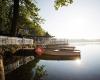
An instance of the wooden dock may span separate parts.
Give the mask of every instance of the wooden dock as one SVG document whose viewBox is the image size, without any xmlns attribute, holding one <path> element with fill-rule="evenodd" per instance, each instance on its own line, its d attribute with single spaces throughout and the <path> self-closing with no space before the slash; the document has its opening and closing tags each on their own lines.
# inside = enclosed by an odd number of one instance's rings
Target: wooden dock
<svg viewBox="0 0 100 80">
<path fill-rule="evenodd" d="M 5 36 L 0 36 L 0 40 L 1 40 L 0 42 L 1 50 L 3 45 L 4 47 L 7 46 L 7 49 L 8 53 L 10 51 L 10 48 L 9 51 L 8 52 L 8 47 L 9 49 L 10 47 L 9 48 L 10 44 L 12 49 L 13 48 L 17 51 L 14 51 L 14 54 L 8 54 L 7 52 L 7 55 L 2 55 L 0 52 L 0 76 L 0 80 L 5 80 L 5 74 L 9 73 L 9 72 L 14 70 L 21 66 L 21 65 L 25 64 L 30 61 L 31 61 L 31 57 L 27 57 L 30 56 L 35 56 L 35 57 L 39 56 L 41 58 L 39 59 L 50 60 L 72 60 L 77 58 L 81 58 L 80 56 L 80 52 L 79 50 L 75 50 L 75 47 L 74 46 L 70 46 L 67 40 L 67 43 L 66 40 L 58 40 L 54 38 L 50 39 L 49 38 L 47 39 L 46 37 L 45 41 L 41 41 L 41 39 L 39 38 L 40 40 L 36 42 L 37 46 L 39 44 L 43 46 L 45 46 L 40 49 L 38 48 L 34 48 L 32 47 L 34 43 L 32 42 L 35 40 L 31 39 L 25 38 L 9 37 Z M 16 49 L 15 48 L 18 47 L 20 46 L 20 48 Z M 38 54 L 42 53 L 44 54 L 40 55 Z M 9 64 L 7 64 L 5 66 L 5 62 Z M 0 51 L 1 52 L 5 53 L 4 52 L 0 50 Z M 25 57 L 26 58 L 23 58 L 21 57 Z M 21 58 L 19 59 L 20 56 Z M 11 53 L 13 53 L 12 51 Z M 17 45 L 19 46 L 16 46 Z M 43 48 L 45 49 L 42 49 Z"/>
<path fill-rule="evenodd" d="M 63 51 L 67 50 L 66 51 L 72 50 L 71 51 L 75 50 L 75 47 L 71 46 L 66 46 L 68 47 L 48 47 L 43 49 L 50 50 L 63 50 L 61 51 L 65 50 Z"/>
<path fill-rule="evenodd" d="M 63 45 L 65 46 L 61 45 L 62 46 L 58 45 L 54 45 L 56 46 L 50 45 L 51 46 L 47 45 L 45 45 L 49 47 L 44 47 L 44 50 L 41 56 L 37 55 L 41 58 L 39 59 L 50 60 L 73 60 L 79 58 L 81 58 L 80 54 L 80 50 L 76 50 L 74 46 L 66 45 L 68 46 Z M 20 55 L 25 56 L 36 56 L 36 52 L 35 52 L 34 48 L 25 48 L 23 49 L 19 49 L 21 50 L 17 51 L 15 55 L 16 55 L 19 56 L 17 55 L 22 56 Z"/>
<path fill-rule="evenodd" d="M 74 51 L 70 50 L 62 50 L 64 51 L 60 50 L 45 50 L 45 53 L 41 56 L 40 57 L 41 59 L 46 60 L 74 60 L 78 58 L 80 59 L 81 58 L 80 53 L 80 51 L 78 50 L 72 50 Z"/>
</svg>

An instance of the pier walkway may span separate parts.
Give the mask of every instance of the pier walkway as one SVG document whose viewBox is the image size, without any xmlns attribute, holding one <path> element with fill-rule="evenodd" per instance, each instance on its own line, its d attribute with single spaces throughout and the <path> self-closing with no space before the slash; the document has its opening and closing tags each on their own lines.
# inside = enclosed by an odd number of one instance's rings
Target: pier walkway
<svg viewBox="0 0 100 80">
<path fill-rule="evenodd" d="M 58 39 L 51 37 L 37 37 L 29 39 L 27 38 L 10 37 L 4 36 L 0 36 L 0 80 L 5 80 L 5 73 L 7 73 L 14 70 L 15 69 L 16 69 L 22 65 L 32 60 L 32 59 L 35 59 L 30 56 L 33 56 L 35 57 L 36 52 L 40 57 L 40 59 L 44 59 L 45 56 L 45 59 L 49 59 L 51 58 L 53 60 L 61 60 L 59 59 L 63 60 L 63 59 L 65 60 L 73 58 L 74 60 L 77 57 L 81 58 L 80 57 L 80 51 L 75 49 L 75 47 L 74 46 L 70 46 L 68 42 L 68 40 L 64 39 Z M 44 49 L 40 49 L 36 48 L 37 45 L 42 47 Z M 10 60 L 10 63 L 7 63 L 6 67 L 3 62 L 9 62 Z M 11 61 L 14 60 L 16 61 L 14 62 Z M 18 59 L 17 62 L 16 59 Z M 43 55 L 40 54 L 42 53 Z M 3 59 L 6 58 L 8 59 Z M 18 55 L 18 58 L 17 57 Z"/>
</svg>

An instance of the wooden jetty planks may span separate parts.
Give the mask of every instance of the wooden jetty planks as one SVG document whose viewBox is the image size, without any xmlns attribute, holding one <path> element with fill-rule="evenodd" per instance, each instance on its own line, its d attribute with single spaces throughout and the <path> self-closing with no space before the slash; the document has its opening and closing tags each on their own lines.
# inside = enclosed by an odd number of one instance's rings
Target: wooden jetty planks
<svg viewBox="0 0 100 80">
<path fill-rule="evenodd" d="M 80 55 L 80 51 L 79 50 L 75 51 L 76 50 L 72 51 L 58 51 L 60 50 L 56 51 L 46 50 L 44 54 L 53 55 Z"/>
<path fill-rule="evenodd" d="M 58 51 L 60 50 L 56 51 L 46 50 L 45 52 L 40 58 L 44 60 L 74 60 L 78 58 L 79 60 L 81 58 L 80 53 L 80 51 L 79 50 L 69 51 Z"/>
</svg>

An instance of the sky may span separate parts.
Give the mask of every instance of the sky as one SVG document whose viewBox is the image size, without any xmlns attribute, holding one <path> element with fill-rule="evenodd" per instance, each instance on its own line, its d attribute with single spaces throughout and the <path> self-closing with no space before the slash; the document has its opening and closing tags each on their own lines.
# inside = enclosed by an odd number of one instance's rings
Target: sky
<svg viewBox="0 0 100 80">
<path fill-rule="evenodd" d="M 63 7 L 58 10 L 55 10 L 54 5 L 54 0 L 37 0 L 37 3 L 40 9 L 40 13 L 39 11 L 41 17 L 45 19 L 44 24 L 41 24 L 43 29 L 49 32 L 51 35 L 56 37 L 57 38 L 75 39 L 79 38 L 84 39 L 92 39 L 96 38 L 94 39 L 100 38 L 100 0 L 73 0 L 74 2 L 70 5 L 66 7 Z"/>
</svg>

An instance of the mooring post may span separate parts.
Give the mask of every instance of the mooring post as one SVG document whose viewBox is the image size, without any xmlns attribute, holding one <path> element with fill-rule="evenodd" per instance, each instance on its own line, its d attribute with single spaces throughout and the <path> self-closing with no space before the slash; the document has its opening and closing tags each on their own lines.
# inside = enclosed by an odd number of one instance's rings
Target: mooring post
<svg viewBox="0 0 100 80">
<path fill-rule="evenodd" d="M 0 57 L 0 80 L 5 80 L 4 67 L 3 62 L 3 58 L 1 54 Z"/>
</svg>

